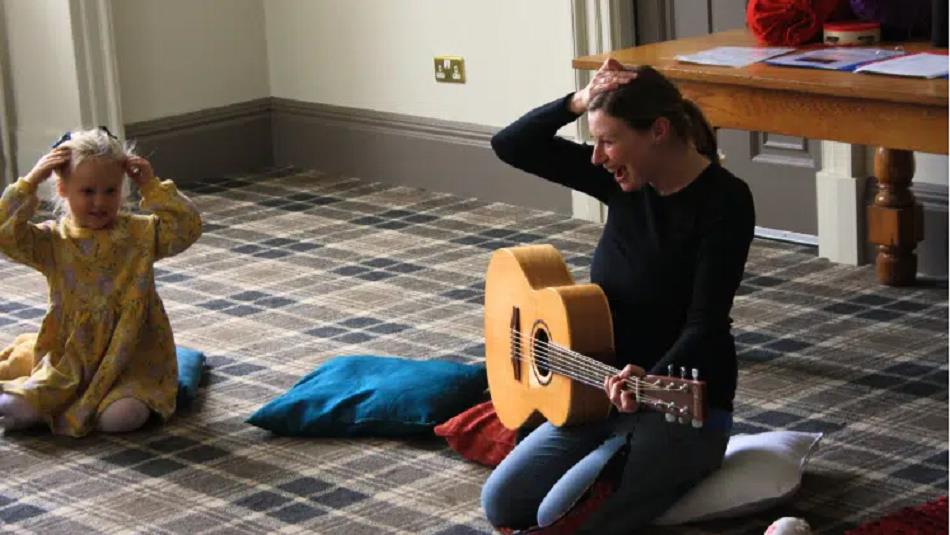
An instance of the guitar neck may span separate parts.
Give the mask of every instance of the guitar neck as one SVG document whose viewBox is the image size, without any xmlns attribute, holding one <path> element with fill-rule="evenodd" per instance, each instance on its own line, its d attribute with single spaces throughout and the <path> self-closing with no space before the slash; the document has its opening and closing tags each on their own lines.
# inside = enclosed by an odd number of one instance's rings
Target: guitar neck
<svg viewBox="0 0 950 535">
<path fill-rule="evenodd" d="M 698 380 L 698 372 L 693 369 L 692 378 L 687 380 L 685 367 L 680 369 L 681 377 L 672 377 L 672 367 L 669 376 L 648 375 L 641 377 L 630 377 L 625 381 L 624 388 L 633 393 L 638 403 L 642 406 L 665 413 L 671 421 L 678 419 L 683 423 L 688 420 L 695 426 L 701 426 L 705 415 L 705 383 Z M 544 352 L 544 366 L 554 372 L 582 384 L 602 390 L 606 379 L 617 374 L 619 370 L 594 358 L 550 343 Z"/>
</svg>

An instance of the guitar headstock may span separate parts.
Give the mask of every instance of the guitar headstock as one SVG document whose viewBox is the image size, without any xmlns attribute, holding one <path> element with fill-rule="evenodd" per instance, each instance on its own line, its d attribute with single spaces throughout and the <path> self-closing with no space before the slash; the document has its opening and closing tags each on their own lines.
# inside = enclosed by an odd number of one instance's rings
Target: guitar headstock
<svg viewBox="0 0 950 535">
<path fill-rule="evenodd" d="M 698 380 L 698 375 L 694 374 L 695 379 L 688 379 L 681 377 L 653 375 L 644 376 L 638 381 L 639 395 L 639 403 L 657 411 L 665 413 L 668 422 L 690 423 L 693 427 L 698 428 L 702 427 L 705 420 L 706 407 L 705 402 L 705 382 Z"/>
</svg>

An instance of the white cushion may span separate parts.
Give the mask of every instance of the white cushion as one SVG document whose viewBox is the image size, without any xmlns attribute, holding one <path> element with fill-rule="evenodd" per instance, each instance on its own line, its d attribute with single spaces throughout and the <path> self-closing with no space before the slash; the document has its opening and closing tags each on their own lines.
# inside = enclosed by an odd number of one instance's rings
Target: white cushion
<svg viewBox="0 0 950 535">
<path fill-rule="evenodd" d="M 768 508 L 792 496 L 799 489 L 805 465 L 812 453 L 816 450 L 822 434 L 787 431 L 774 431 L 748 435 L 737 435 L 730 438 L 721 468 L 700 482 L 653 523 L 660 525 L 673 525 L 696 521 L 743 515 Z"/>
</svg>

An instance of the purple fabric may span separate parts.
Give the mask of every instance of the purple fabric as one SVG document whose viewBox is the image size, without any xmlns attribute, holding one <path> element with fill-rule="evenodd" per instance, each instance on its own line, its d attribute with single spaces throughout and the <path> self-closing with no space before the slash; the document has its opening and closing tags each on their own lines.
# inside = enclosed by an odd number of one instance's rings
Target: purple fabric
<svg viewBox="0 0 950 535">
<path fill-rule="evenodd" d="M 852 10 L 859 19 L 866 21 L 873 21 L 881 23 L 882 29 L 882 39 L 887 40 L 903 40 L 915 37 L 925 37 L 929 35 L 931 24 L 931 0 L 850 0 Z"/>
</svg>

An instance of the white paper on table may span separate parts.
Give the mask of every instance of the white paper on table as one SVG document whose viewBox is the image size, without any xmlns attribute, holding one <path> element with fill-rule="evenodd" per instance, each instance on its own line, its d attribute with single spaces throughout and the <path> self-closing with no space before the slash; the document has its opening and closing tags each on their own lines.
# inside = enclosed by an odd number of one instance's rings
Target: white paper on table
<svg viewBox="0 0 950 535">
<path fill-rule="evenodd" d="M 782 47 L 756 47 L 722 46 L 702 51 L 695 54 L 679 55 L 675 57 L 678 61 L 699 64 L 738 67 L 742 67 L 793 51 L 796 48 Z"/>
<path fill-rule="evenodd" d="M 869 64 L 858 68 L 854 72 L 862 72 L 911 77 L 936 78 L 950 74 L 950 57 L 944 54 L 919 53 Z"/>
<path fill-rule="evenodd" d="M 849 71 L 855 70 L 856 67 L 869 63 L 903 55 L 906 53 L 899 50 L 875 48 L 853 47 L 828 47 L 824 48 L 804 50 L 797 53 L 767 60 L 766 62 L 773 65 Z"/>
</svg>

